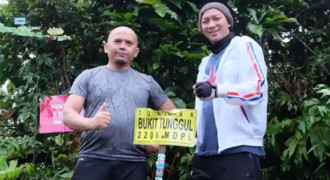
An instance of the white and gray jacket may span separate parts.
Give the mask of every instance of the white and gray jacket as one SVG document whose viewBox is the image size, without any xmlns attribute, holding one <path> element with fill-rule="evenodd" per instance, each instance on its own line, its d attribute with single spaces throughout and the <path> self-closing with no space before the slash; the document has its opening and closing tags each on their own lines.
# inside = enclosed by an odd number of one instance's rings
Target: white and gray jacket
<svg viewBox="0 0 330 180">
<path fill-rule="evenodd" d="M 230 42 L 221 58 L 216 75 L 215 85 L 217 83 L 219 97 L 212 100 L 213 102 L 213 109 L 217 131 L 219 152 L 229 148 L 243 145 L 254 146 L 262 146 L 267 122 L 267 108 L 268 96 L 267 73 L 267 69 L 261 47 L 252 39 L 246 36 L 236 36 Z M 202 108 L 203 106 L 202 101 L 196 97 L 195 108 L 197 111 L 197 139 L 198 143 L 202 143 L 202 138 L 204 133 L 201 127 L 201 122 L 203 114 Z M 202 61 L 199 67 L 197 82 L 203 82 L 207 80 L 204 76 L 205 69 L 210 56 L 206 56 Z"/>
</svg>

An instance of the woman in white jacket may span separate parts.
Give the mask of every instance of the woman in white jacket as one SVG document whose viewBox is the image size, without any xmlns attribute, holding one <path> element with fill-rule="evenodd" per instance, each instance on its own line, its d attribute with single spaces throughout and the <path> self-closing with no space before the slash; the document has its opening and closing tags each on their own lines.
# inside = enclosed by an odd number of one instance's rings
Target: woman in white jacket
<svg viewBox="0 0 330 180">
<path fill-rule="evenodd" d="M 233 27 L 233 18 L 228 8 L 222 4 L 214 1 L 203 6 L 199 14 L 199 27 L 203 34 L 211 43 L 206 46 L 212 53 L 203 59 L 199 67 L 199 71 L 196 83 L 193 88 L 196 95 L 196 102 L 195 107 L 197 111 L 197 139 L 196 150 L 192 172 L 192 180 L 212 179 L 213 180 L 225 180 L 230 179 L 234 180 L 253 179 L 257 180 L 261 179 L 261 170 L 259 160 L 259 156 L 265 155 L 263 147 L 263 137 L 265 133 L 267 118 L 267 112 L 268 90 L 266 77 L 267 75 L 267 68 L 265 64 L 262 49 L 254 40 L 246 36 L 239 37 L 234 35 L 231 31 Z"/>
</svg>

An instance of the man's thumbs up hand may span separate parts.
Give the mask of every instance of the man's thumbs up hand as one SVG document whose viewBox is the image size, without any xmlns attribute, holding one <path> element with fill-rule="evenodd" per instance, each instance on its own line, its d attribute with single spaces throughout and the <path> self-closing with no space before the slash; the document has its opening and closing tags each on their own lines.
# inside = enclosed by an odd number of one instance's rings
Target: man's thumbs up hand
<svg viewBox="0 0 330 180">
<path fill-rule="evenodd" d="M 110 113 L 105 111 L 106 107 L 106 103 L 103 103 L 103 104 L 99 109 L 95 115 L 91 120 L 90 125 L 91 125 L 91 129 L 103 129 L 107 127 L 110 123 L 111 118 L 111 114 Z"/>
<path fill-rule="evenodd" d="M 101 107 L 99 108 L 98 112 L 104 112 L 106 107 L 106 103 L 103 103 Z"/>
</svg>

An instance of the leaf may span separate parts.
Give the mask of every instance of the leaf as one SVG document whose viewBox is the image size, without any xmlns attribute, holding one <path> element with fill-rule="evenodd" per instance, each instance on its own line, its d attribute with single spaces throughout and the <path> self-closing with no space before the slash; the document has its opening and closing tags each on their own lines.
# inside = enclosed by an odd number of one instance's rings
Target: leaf
<svg viewBox="0 0 330 180">
<path fill-rule="evenodd" d="M 295 141 L 291 142 L 288 149 L 289 149 L 289 157 L 293 157 L 292 156 L 296 149 L 298 142 L 296 139 Z"/>
<path fill-rule="evenodd" d="M 308 108 L 315 105 L 319 105 L 320 103 L 321 102 L 317 99 L 315 98 L 313 98 L 309 100 L 305 100 L 303 103 L 303 107 L 306 108 Z"/>
<path fill-rule="evenodd" d="M 322 168 L 326 163 L 327 162 L 322 162 L 316 169 L 313 173 L 314 174 Z"/>
<path fill-rule="evenodd" d="M 153 70 L 155 70 L 159 68 L 160 63 L 158 62 L 153 62 L 152 66 Z"/>
<path fill-rule="evenodd" d="M 330 157 L 330 153 L 326 152 L 326 154 L 329 158 Z"/>
<path fill-rule="evenodd" d="M 182 165 L 183 164 L 187 164 L 188 160 L 188 158 L 186 154 L 184 155 L 180 158 L 180 164 Z"/>
<path fill-rule="evenodd" d="M 275 29 L 267 29 L 268 32 L 277 40 L 281 40 L 281 36 L 279 35 L 279 31 Z"/>
<path fill-rule="evenodd" d="M 289 18 L 287 19 L 289 20 L 283 22 L 297 23 L 299 22 L 294 18 Z"/>
<path fill-rule="evenodd" d="M 317 108 L 319 112 L 322 117 L 325 117 L 326 114 L 330 109 L 329 109 L 325 106 L 318 106 Z"/>
<path fill-rule="evenodd" d="M 153 5 L 157 3 L 159 1 L 157 0 L 144 0 L 140 1 L 140 4 L 144 4 Z"/>
<path fill-rule="evenodd" d="M 5 180 L 6 178 L 6 172 L 4 171 L 0 171 L 0 178 L 1 180 Z"/>
<path fill-rule="evenodd" d="M 0 171 L 3 171 L 8 169 L 8 166 L 4 158 L 2 157 L 0 157 Z"/>
<path fill-rule="evenodd" d="M 318 144 L 316 144 L 311 147 L 307 153 L 308 154 L 313 151 L 319 146 L 323 144 L 320 143 Z"/>
<path fill-rule="evenodd" d="M 56 160 L 63 159 L 67 159 L 69 157 L 65 154 L 60 154 L 56 159 Z"/>
<path fill-rule="evenodd" d="M 136 6 L 135 5 L 134 10 L 133 12 L 134 16 L 138 16 L 139 14 L 139 10 L 143 8 L 138 7 L 140 6 Z"/>
<path fill-rule="evenodd" d="M 17 119 L 19 120 L 17 121 L 23 122 L 29 118 L 29 114 L 27 113 L 23 113 L 19 115 Z"/>
<path fill-rule="evenodd" d="M 199 10 L 195 4 L 189 1 L 183 1 L 186 3 L 190 6 L 195 13 L 198 12 L 199 12 Z"/>
<path fill-rule="evenodd" d="M 72 178 L 73 172 L 74 171 L 71 171 L 69 172 L 64 173 L 58 176 L 62 177 L 60 178 L 71 179 Z"/>
<path fill-rule="evenodd" d="M 165 93 L 173 92 L 177 89 L 179 88 L 176 86 L 171 86 L 167 87 L 165 90 L 164 89 Z"/>
<path fill-rule="evenodd" d="M 313 117 L 314 119 L 315 115 L 315 112 L 317 108 L 317 106 L 312 106 L 312 107 L 308 109 L 308 115 L 311 117 L 309 118 Z"/>
<path fill-rule="evenodd" d="M 176 20 L 179 20 L 177 13 L 169 9 L 168 10 L 167 8 L 166 13 L 170 15 L 171 17 L 172 18 Z"/>
<path fill-rule="evenodd" d="M 275 22 L 280 23 L 284 22 L 291 23 L 295 23 L 298 21 L 294 18 L 288 18 L 287 16 L 280 14 L 281 15 L 276 15 L 271 18 L 267 18 L 266 21 L 271 22 Z"/>
<path fill-rule="evenodd" d="M 115 17 L 116 18 L 122 19 L 122 17 L 119 13 L 107 11 L 105 11 L 104 13 L 103 11 L 103 16 L 110 16 L 111 18 Z"/>
<path fill-rule="evenodd" d="M 296 131 L 295 136 L 298 140 L 301 140 L 302 138 L 302 133 L 301 135 L 300 131 Z"/>
<path fill-rule="evenodd" d="M 260 17 L 258 21 L 259 22 L 261 22 L 261 19 L 262 21 L 265 16 L 266 14 L 267 16 L 267 12 L 263 12 Z"/>
<path fill-rule="evenodd" d="M 8 108 L 9 104 L 8 106 L 8 103 L 2 100 L 0 100 L 0 109 L 4 109 Z M 1 115 L 1 111 L 0 113 Z"/>
<path fill-rule="evenodd" d="M 183 43 L 183 41 L 180 41 L 176 43 L 173 45 L 176 47 Z"/>
<path fill-rule="evenodd" d="M 176 96 L 176 93 L 174 92 L 169 92 L 165 94 L 169 97 L 172 97 Z"/>
<path fill-rule="evenodd" d="M 201 46 L 201 48 L 202 50 L 208 52 L 206 53 L 210 53 L 210 52 L 207 48 L 206 46 Z"/>
<path fill-rule="evenodd" d="M 34 172 L 34 165 L 32 164 L 25 164 L 25 168 L 27 173 L 30 175 Z"/>
<path fill-rule="evenodd" d="M 289 156 L 287 157 L 291 158 L 296 149 L 297 145 L 299 141 L 294 137 L 291 137 L 284 143 L 289 147 L 284 151 L 283 156 Z"/>
<path fill-rule="evenodd" d="M 174 30 L 179 30 L 180 28 L 180 26 L 176 25 L 174 22 L 166 20 L 163 19 L 165 18 L 154 18 L 150 19 L 151 22 L 156 25 L 160 27 L 159 28 L 163 31 Z"/>
<path fill-rule="evenodd" d="M 322 89 L 318 91 L 316 92 L 323 95 L 320 97 L 323 98 L 325 96 L 330 96 L 330 89 Z"/>
<path fill-rule="evenodd" d="M 182 109 L 186 108 L 186 104 L 185 103 L 182 99 L 178 98 L 170 98 L 174 104 L 176 108 L 184 108 Z"/>
<path fill-rule="evenodd" d="M 298 128 L 302 133 L 302 134 L 306 134 L 306 130 L 308 129 L 306 126 L 306 118 L 305 117 L 302 117 L 298 118 L 298 123 L 299 121 Z"/>
<path fill-rule="evenodd" d="M 124 17 L 127 21 L 131 21 L 134 16 L 134 14 L 132 13 L 126 13 L 125 12 Z"/>
<path fill-rule="evenodd" d="M 255 34 L 257 34 L 260 38 L 262 35 L 264 30 L 262 25 L 258 25 L 250 23 L 249 23 L 247 27 L 249 31 Z"/>
<path fill-rule="evenodd" d="M 55 142 L 58 146 L 62 146 L 64 142 L 63 138 L 59 135 L 55 137 Z"/>
<path fill-rule="evenodd" d="M 247 8 L 247 9 L 250 13 L 252 16 L 254 21 L 258 24 L 259 24 L 259 21 L 256 15 L 256 11 L 255 10 L 251 8 Z"/>
<path fill-rule="evenodd" d="M 161 2 L 159 2 L 153 5 L 153 6 L 156 12 L 160 17 L 164 17 L 165 16 L 168 9 L 166 4 Z"/>
<path fill-rule="evenodd" d="M 185 29 L 179 32 L 180 35 L 188 36 L 188 31 Z"/>
<path fill-rule="evenodd" d="M 27 81 L 28 84 L 32 83 L 33 81 L 32 82 L 33 76 L 33 74 L 31 73 L 27 74 L 29 75 L 23 76 L 23 79 Z"/>
<path fill-rule="evenodd" d="M 292 121 L 291 119 L 286 119 L 282 120 L 281 122 L 279 122 L 272 124 L 268 124 L 267 129 L 267 134 L 276 134 L 282 132 L 282 130 L 286 127 L 290 126 Z"/>
<path fill-rule="evenodd" d="M 313 154 L 320 159 L 322 159 L 324 155 L 325 150 L 326 152 L 326 147 L 323 141 L 321 140 L 325 137 L 322 137 L 322 133 L 320 127 L 316 126 L 314 126 L 311 131 L 309 136 L 310 138 L 310 142 L 312 146 L 312 148 L 308 152 L 313 151 Z"/>
<path fill-rule="evenodd" d="M 24 166 L 19 166 L 21 167 L 18 167 L 14 169 L 13 168 L 12 175 L 13 179 L 17 179 L 21 173 L 22 171 L 22 167 Z"/>
<path fill-rule="evenodd" d="M 170 2 L 180 9 L 181 9 L 181 0 L 169 0 Z"/>
<path fill-rule="evenodd" d="M 18 161 L 19 160 L 11 160 L 9 163 L 9 167 L 10 169 L 15 168 L 17 167 Z"/>
<path fill-rule="evenodd" d="M 187 51 L 185 51 L 182 53 L 183 57 L 188 58 L 186 59 L 200 60 L 205 56 L 200 53 L 191 53 Z"/>
</svg>

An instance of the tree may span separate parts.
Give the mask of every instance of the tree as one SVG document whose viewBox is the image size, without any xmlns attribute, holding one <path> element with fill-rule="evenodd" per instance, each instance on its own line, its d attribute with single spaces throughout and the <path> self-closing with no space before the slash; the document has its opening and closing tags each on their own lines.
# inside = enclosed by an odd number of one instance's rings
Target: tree
<svg viewBox="0 0 330 180">
<path fill-rule="evenodd" d="M 106 57 L 103 51 L 103 41 L 108 34 L 109 30 L 119 25 L 131 26 L 138 34 L 140 53 L 131 65 L 136 69 L 153 76 L 165 90 L 168 96 L 181 108 L 194 108 L 194 96 L 190 87 L 194 84 L 200 61 L 208 52 L 204 45 L 206 41 L 197 29 L 197 20 L 198 10 L 207 1 L 187 0 L 150 0 L 102 1 L 26 0 L 10 0 L 8 5 L 3 5 L 0 14 L 0 22 L 8 26 L 14 26 L 13 17 L 26 17 L 29 26 L 39 26 L 44 34 L 49 27 L 61 27 L 73 40 L 60 42 L 50 40 L 19 36 L 6 33 L 0 33 L 0 71 L 0 83 L 6 88 L 0 92 L 0 108 L 1 112 L 0 129 L 0 154 L 7 162 L 18 160 L 17 167 L 22 167 L 21 179 L 57 179 L 70 177 L 76 160 L 79 135 L 75 133 L 42 135 L 37 133 L 38 127 L 38 100 L 50 95 L 67 93 L 74 79 L 82 70 L 106 63 Z M 330 129 L 329 71 L 330 63 L 330 3 L 321 0 L 257 1 L 230 0 L 226 2 L 231 8 L 235 20 L 234 31 L 236 35 L 250 35 L 262 45 L 268 66 L 269 96 L 268 117 L 269 121 L 265 141 L 267 156 L 262 161 L 264 179 L 329 179 Z M 194 148 L 167 147 L 166 179 L 185 179 L 189 177 Z M 156 159 L 156 155 L 149 155 L 149 173 L 152 178 L 153 163 Z"/>
</svg>

